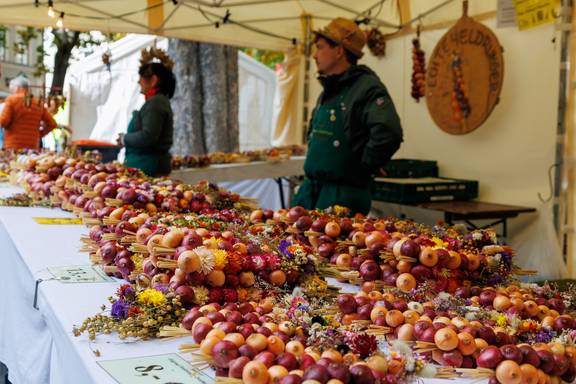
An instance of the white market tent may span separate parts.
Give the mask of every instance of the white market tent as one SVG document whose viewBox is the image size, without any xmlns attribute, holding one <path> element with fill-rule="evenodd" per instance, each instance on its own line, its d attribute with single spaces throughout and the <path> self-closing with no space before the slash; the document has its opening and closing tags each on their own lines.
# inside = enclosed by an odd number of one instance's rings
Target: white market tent
<svg viewBox="0 0 576 384">
<path fill-rule="evenodd" d="M 496 21 L 497 0 L 469 0 L 469 14 L 493 30 L 504 48 L 505 74 L 500 102 L 483 126 L 467 135 L 453 136 L 440 131 L 433 123 L 424 103 L 415 103 L 410 96 L 412 21 L 419 20 L 423 27 L 421 46 L 429 55 L 440 38 L 461 14 L 461 0 L 197 0 L 54 0 L 54 7 L 60 16 L 63 11 L 65 26 L 73 29 L 130 32 L 164 35 L 194 40 L 288 51 L 296 45 L 291 71 L 284 76 L 288 110 L 277 112 L 280 122 L 273 136 L 289 143 L 302 137 L 302 102 L 306 80 L 305 61 L 298 54 L 310 35 L 310 29 L 317 29 L 335 17 L 369 18 L 371 25 L 380 26 L 385 33 L 401 30 L 387 44 L 386 58 L 380 60 L 367 53 L 362 62 L 375 70 L 387 86 L 402 119 L 406 139 L 397 157 L 438 160 L 443 176 L 480 180 L 480 200 L 538 207 L 539 213 L 514 220 L 510 242 L 519 252 L 523 266 L 536 269 L 552 278 L 561 275 L 562 262 L 558 257 L 558 243 L 551 227 L 550 211 L 555 199 L 544 203 L 538 197 L 551 195 L 548 177 L 549 169 L 560 159 L 564 164 L 565 181 L 560 185 L 564 210 L 568 216 L 565 232 L 570 255 L 574 255 L 574 124 L 573 95 L 568 98 L 565 135 L 557 136 L 557 124 L 562 114 L 559 110 L 560 78 L 563 70 L 569 67 L 570 81 L 574 80 L 574 65 L 561 61 L 561 30 L 570 26 L 549 24 L 521 32 L 514 28 L 497 28 Z M 56 24 L 56 20 L 47 16 L 47 1 L 39 1 L 36 8 L 33 0 L 0 0 L 0 23 L 43 26 Z M 310 81 L 310 102 L 314 102 L 320 90 L 315 81 Z M 560 157 L 555 154 L 558 141 L 565 145 Z M 575 45 L 573 33 L 569 41 L 572 57 Z M 574 275 L 572 256 L 568 260 L 568 270 Z"/>
<path fill-rule="evenodd" d="M 118 133 L 125 131 L 132 111 L 138 109 L 144 101 L 135 77 L 141 56 L 141 50 L 154 45 L 163 49 L 167 49 L 167 39 L 149 35 L 130 34 L 120 40 L 98 50 L 91 55 L 71 65 L 68 70 L 64 90 L 69 100 L 69 124 L 72 128 L 72 139 L 91 138 L 91 139 L 115 142 Z M 270 127 L 272 123 L 272 107 L 276 83 L 274 71 L 243 53 L 239 52 L 238 58 L 239 76 L 239 117 L 240 149 L 245 150 L 270 147 Z M 112 63 L 109 70 L 100 57 L 106 49 L 110 52 Z M 257 115 L 259 119 L 251 119 Z"/>
</svg>

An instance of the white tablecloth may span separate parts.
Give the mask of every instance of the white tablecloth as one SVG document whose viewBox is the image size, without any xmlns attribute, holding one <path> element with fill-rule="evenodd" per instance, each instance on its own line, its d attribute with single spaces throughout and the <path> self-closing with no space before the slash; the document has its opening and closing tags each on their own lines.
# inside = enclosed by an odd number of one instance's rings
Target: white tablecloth
<svg viewBox="0 0 576 384">
<path fill-rule="evenodd" d="M 83 284 L 65 284 L 55 281 L 46 281 L 39 284 L 38 310 L 33 308 L 35 282 L 38 277 L 50 277 L 45 268 L 51 267 L 89 264 L 87 254 L 79 252 L 81 235 L 87 232 L 86 227 L 79 225 L 39 225 L 33 221 L 32 217 L 72 217 L 72 215 L 57 209 L 10 207 L 0 207 L 0 235 L 1 257 L 4 263 L 4 276 L 0 280 L 0 290 L 3 298 L 0 313 L 0 360 L 8 366 L 10 379 L 14 384 L 69 383 L 116 383 L 111 377 L 97 365 L 96 361 L 171 353 L 177 353 L 179 344 L 191 341 L 184 339 L 168 341 L 123 342 L 112 336 L 99 336 L 96 342 L 89 344 L 86 335 L 74 337 L 72 333 L 73 325 L 79 325 L 87 317 L 96 314 L 122 282 Z M 0 196 L 10 195 L 15 189 L 0 188 Z M 98 350 L 102 355 L 98 358 L 91 350 Z"/>
<path fill-rule="evenodd" d="M 92 316 L 100 311 L 100 307 L 122 282 L 79 284 L 64 284 L 53 280 L 39 283 L 38 310 L 33 308 L 34 289 L 36 279 L 50 277 L 45 268 L 51 267 L 89 264 L 87 254 L 79 252 L 81 235 L 87 232 L 86 227 L 79 225 L 40 225 L 33 221 L 32 217 L 72 217 L 72 215 L 57 209 L 9 207 L 0 207 L 0 245 L 4 275 L 0 280 L 0 292 L 2 299 L 0 314 L 0 361 L 8 366 L 10 380 L 15 384 L 40 384 L 44 383 L 67 384 L 103 384 L 116 382 L 97 364 L 97 360 L 106 360 L 173 353 L 178 352 L 178 345 L 191 342 L 191 337 L 168 341 L 159 340 L 124 342 L 113 336 L 98 336 L 96 342 L 89 343 L 86 334 L 75 338 L 71 332 L 74 325 L 80 325 L 86 317 Z M 332 284 L 341 286 L 344 292 L 353 292 L 359 288 L 346 284 L 342 284 L 330 279 Z M 17 189 L 2 187 L 0 189 L 0 198 L 14 193 Z M 424 382 L 433 384 L 447 382 L 437 379 L 425 379 Z M 93 350 L 98 350 L 101 355 L 97 357 Z M 473 381 L 457 380 L 462 384 Z"/>
</svg>

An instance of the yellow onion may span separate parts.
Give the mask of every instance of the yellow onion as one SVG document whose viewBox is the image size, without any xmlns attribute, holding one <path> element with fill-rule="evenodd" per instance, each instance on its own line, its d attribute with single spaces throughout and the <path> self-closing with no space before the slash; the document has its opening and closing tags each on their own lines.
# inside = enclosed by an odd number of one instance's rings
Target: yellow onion
<svg viewBox="0 0 576 384">
<path fill-rule="evenodd" d="M 473 355 L 477 348 L 476 343 L 474 337 L 469 333 L 465 332 L 461 332 L 457 335 L 458 339 L 458 348 L 460 352 L 463 356 Z"/>
<path fill-rule="evenodd" d="M 212 356 L 212 349 L 220 340 L 219 338 L 215 337 L 207 337 L 201 342 L 200 347 L 201 352 L 207 356 Z"/>
<path fill-rule="evenodd" d="M 181 243 L 184 236 L 184 234 L 182 230 L 176 228 L 169 231 L 164 235 L 160 244 L 164 247 L 170 248 L 174 248 L 178 247 Z"/>
<path fill-rule="evenodd" d="M 459 342 L 458 336 L 455 331 L 450 328 L 442 328 L 438 330 L 435 334 L 434 339 L 436 345 L 440 350 L 445 351 L 449 351 L 453 350 L 458 346 Z"/>
<path fill-rule="evenodd" d="M 520 384 L 522 377 L 522 372 L 519 365 L 515 361 L 509 360 L 505 360 L 500 363 L 496 369 L 496 377 L 501 384 Z"/>
<path fill-rule="evenodd" d="M 290 352 L 298 358 L 304 354 L 304 348 L 303 344 L 299 341 L 295 340 L 292 340 L 287 343 L 285 347 L 286 352 Z"/>
<path fill-rule="evenodd" d="M 407 341 L 412 341 L 414 340 L 414 336 L 413 331 L 414 333 L 414 327 L 412 324 L 406 323 L 401 325 L 398 329 L 398 337 L 397 335 L 398 340 Z"/>
<path fill-rule="evenodd" d="M 267 384 L 269 380 L 270 375 L 266 366 L 262 363 L 254 360 L 249 362 L 244 366 L 242 374 L 242 382 L 246 384 Z"/>
<path fill-rule="evenodd" d="M 280 365 L 275 365 L 268 368 L 269 378 L 269 383 L 273 383 L 274 384 L 279 383 L 281 379 L 289 374 L 289 373 L 287 369 L 284 366 Z"/>
<path fill-rule="evenodd" d="M 178 265 L 178 268 L 187 273 L 190 273 L 200 271 L 201 267 L 201 260 L 195 252 L 191 250 L 187 250 L 182 252 L 179 256 L 177 261 Z"/>
<path fill-rule="evenodd" d="M 379 373 L 384 374 L 387 372 L 388 368 L 388 363 L 387 359 L 383 356 L 378 354 L 375 354 L 371 356 L 366 360 L 366 363 L 370 369 Z"/>
</svg>

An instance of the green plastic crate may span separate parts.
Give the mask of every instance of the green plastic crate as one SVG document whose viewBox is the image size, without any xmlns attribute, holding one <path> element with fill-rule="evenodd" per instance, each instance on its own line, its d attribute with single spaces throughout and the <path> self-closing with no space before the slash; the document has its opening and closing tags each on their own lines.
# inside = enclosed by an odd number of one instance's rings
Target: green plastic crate
<svg viewBox="0 0 576 384">
<path fill-rule="evenodd" d="M 437 162 L 428 160 L 406 159 L 392 159 L 385 165 L 384 169 L 388 177 L 395 178 L 432 177 L 437 177 L 439 174 Z"/>
<path fill-rule="evenodd" d="M 434 201 L 449 201 L 453 200 L 457 201 L 470 200 L 478 197 L 478 181 L 436 177 L 414 178 L 390 178 L 375 178 L 372 190 L 372 198 L 376 200 L 406 204 Z"/>
</svg>

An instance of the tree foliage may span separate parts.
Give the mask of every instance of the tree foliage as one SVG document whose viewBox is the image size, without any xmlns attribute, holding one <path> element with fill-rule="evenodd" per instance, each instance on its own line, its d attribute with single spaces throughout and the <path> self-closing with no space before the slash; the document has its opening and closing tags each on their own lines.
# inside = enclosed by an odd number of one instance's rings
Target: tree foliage
<svg viewBox="0 0 576 384">
<path fill-rule="evenodd" d="M 276 64 L 281 63 L 284 59 L 284 52 L 271 51 L 253 48 L 241 48 L 240 50 L 258 61 L 264 64 L 273 70 L 275 70 Z"/>
<path fill-rule="evenodd" d="M 81 32 L 64 29 L 54 29 L 50 28 L 46 30 L 52 36 L 52 44 L 56 49 L 53 65 L 46 65 L 45 58 L 47 54 L 43 41 L 36 47 L 35 56 L 35 70 L 32 76 L 41 77 L 50 72 L 54 73 L 52 84 L 52 89 L 60 90 L 63 85 L 65 77 L 68 67 L 72 60 L 82 58 L 93 52 L 95 48 L 107 42 L 115 41 L 125 36 L 123 33 L 113 33 L 105 34 L 89 32 Z M 19 55 L 27 54 L 30 48 L 30 44 L 32 40 L 45 37 L 45 30 L 33 27 L 16 28 L 16 38 L 11 47 L 10 47 L 15 54 Z M 0 25 L 0 30 L 6 32 L 7 27 Z"/>
<path fill-rule="evenodd" d="M 93 52 L 94 48 L 99 46 L 106 42 L 118 40 L 125 35 L 121 33 L 99 34 L 98 35 L 88 32 L 81 32 L 64 29 L 52 29 L 53 43 L 57 49 L 54 59 L 53 74 L 54 74 L 52 82 L 51 89 L 57 93 L 62 88 L 67 70 L 76 50 L 82 53 L 83 57 Z"/>
</svg>

